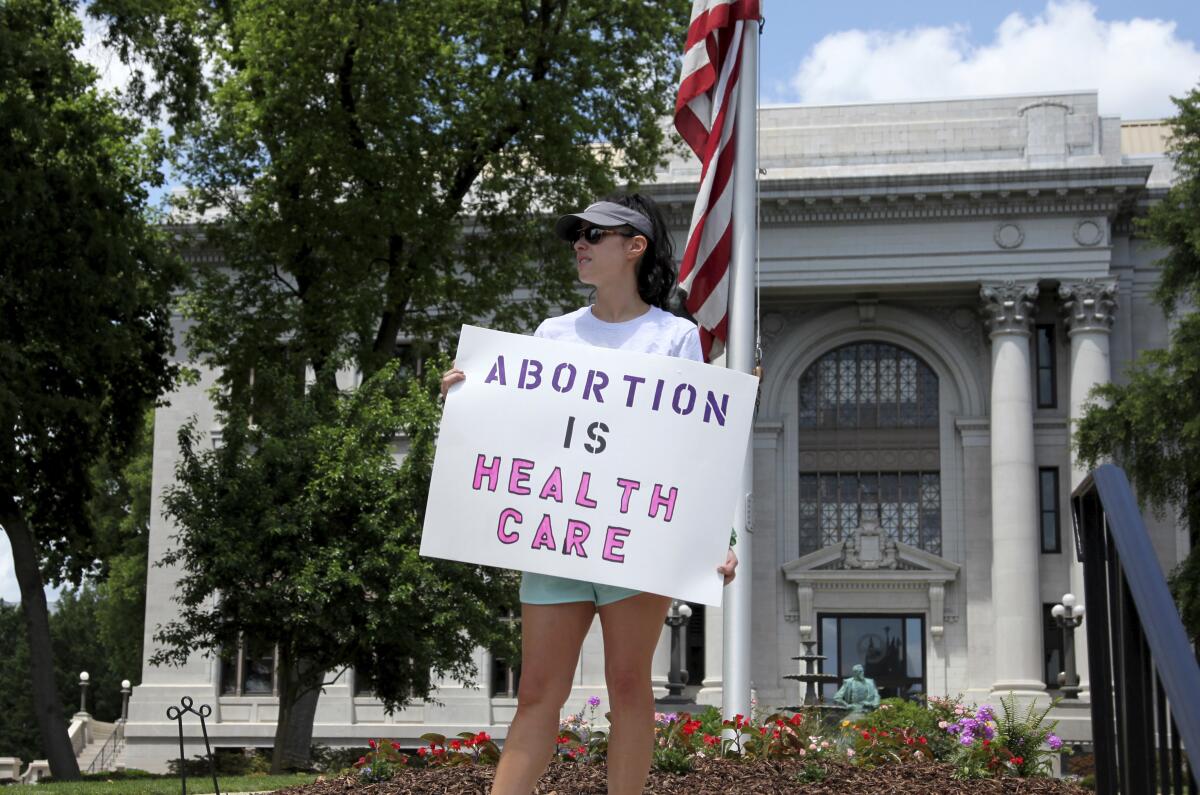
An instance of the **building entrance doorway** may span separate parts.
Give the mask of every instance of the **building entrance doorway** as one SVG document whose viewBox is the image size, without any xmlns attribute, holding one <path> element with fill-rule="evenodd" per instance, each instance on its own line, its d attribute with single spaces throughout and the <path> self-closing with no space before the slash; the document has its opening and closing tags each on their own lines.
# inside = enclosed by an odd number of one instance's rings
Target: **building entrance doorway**
<svg viewBox="0 0 1200 795">
<path fill-rule="evenodd" d="M 819 614 L 819 652 L 828 658 L 823 669 L 843 679 L 851 676 L 851 670 L 856 663 L 863 665 L 865 675 L 873 680 L 880 689 L 880 698 L 897 697 L 912 698 L 926 693 L 925 648 L 925 618 L 920 615 L 873 614 Z M 825 699 L 832 699 L 838 685 L 824 685 Z"/>
</svg>

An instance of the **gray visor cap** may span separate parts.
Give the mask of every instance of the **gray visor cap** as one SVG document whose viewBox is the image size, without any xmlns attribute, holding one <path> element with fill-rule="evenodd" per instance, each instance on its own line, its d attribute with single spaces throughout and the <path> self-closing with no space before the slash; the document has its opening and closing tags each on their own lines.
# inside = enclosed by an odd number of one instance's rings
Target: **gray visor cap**
<svg viewBox="0 0 1200 795">
<path fill-rule="evenodd" d="M 654 240 L 653 226 L 649 219 L 637 211 L 614 202 L 602 201 L 588 206 L 583 212 L 561 216 L 555 224 L 555 235 L 569 242 L 574 242 L 577 238 L 577 230 L 584 221 L 598 227 L 611 227 L 627 225 L 632 227 L 652 241 Z"/>
</svg>

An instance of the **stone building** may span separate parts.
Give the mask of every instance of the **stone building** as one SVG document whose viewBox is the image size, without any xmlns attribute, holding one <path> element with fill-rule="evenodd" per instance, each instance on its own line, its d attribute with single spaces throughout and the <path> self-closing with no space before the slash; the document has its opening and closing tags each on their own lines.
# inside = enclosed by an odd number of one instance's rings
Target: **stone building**
<svg viewBox="0 0 1200 795">
<path fill-rule="evenodd" d="M 1065 591 L 1082 592 L 1067 508 L 1070 491 L 1083 475 L 1067 440 L 1091 386 L 1119 377 L 1138 351 L 1166 344 L 1169 321 L 1151 301 L 1157 253 L 1133 233 L 1132 218 L 1163 193 L 1173 175 L 1160 124 L 1099 115 L 1095 92 L 820 107 L 776 107 L 760 109 L 760 290 L 764 381 L 754 437 L 753 683 L 761 703 L 795 704 L 798 690 L 787 679 L 803 641 L 815 641 L 835 674 L 861 662 L 887 695 L 931 693 L 985 701 L 1010 691 L 1033 696 L 1056 688 L 1063 641 L 1050 622 L 1049 608 Z M 215 746 L 270 745 L 276 713 L 271 650 L 246 647 L 228 664 L 197 656 L 181 668 L 145 668 L 130 705 L 128 765 L 159 770 L 178 747 L 164 709 L 186 694 L 215 708 L 209 732 Z M 356 744 L 380 735 L 408 741 L 427 731 L 485 730 L 502 739 L 515 708 L 516 672 L 479 652 L 480 688 L 445 682 L 437 704 L 420 704 L 389 716 L 349 672 L 320 697 L 313 739 L 329 745 Z M 689 631 L 689 668 L 700 703 L 721 702 L 721 613 L 697 609 Z M 156 496 L 172 477 L 178 425 L 193 415 L 213 427 L 203 383 L 181 389 L 157 415 L 154 466 Z M 686 232 L 699 173 L 695 160 L 676 159 L 646 188 L 661 201 L 680 240 Z M 568 711 L 604 691 L 599 625 L 586 641 Z M 150 567 L 145 652 L 153 652 L 152 630 L 173 616 L 171 569 Z M 1146 517 L 1161 563 L 1169 569 L 1187 553 L 1183 530 Z M 1059 708 L 1067 738 L 1088 737 L 1086 702 Z M 172 534 L 156 497 L 150 553 L 159 559 Z M 657 658 L 657 684 L 666 682 L 665 642 Z M 1086 656 L 1079 659 L 1086 689 Z"/>
</svg>

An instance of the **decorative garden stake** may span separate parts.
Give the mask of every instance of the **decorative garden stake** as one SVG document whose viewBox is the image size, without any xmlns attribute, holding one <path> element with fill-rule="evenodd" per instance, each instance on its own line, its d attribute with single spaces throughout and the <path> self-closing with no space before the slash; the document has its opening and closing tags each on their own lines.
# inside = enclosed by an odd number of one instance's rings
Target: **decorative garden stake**
<svg viewBox="0 0 1200 795">
<path fill-rule="evenodd" d="M 186 758 L 184 749 L 183 726 L 183 716 L 188 713 L 195 714 L 199 717 L 215 793 L 220 795 L 214 758 L 212 754 L 207 733 L 205 720 L 212 712 L 210 705 L 202 705 L 197 709 L 193 709 L 193 700 L 185 695 L 181 700 L 181 709 L 173 706 L 167 708 L 167 716 L 169 720 L 175 720 L 178 725 L 180 752 L 180 767 L 182 795 L 186 795 Z"/>
</svg>

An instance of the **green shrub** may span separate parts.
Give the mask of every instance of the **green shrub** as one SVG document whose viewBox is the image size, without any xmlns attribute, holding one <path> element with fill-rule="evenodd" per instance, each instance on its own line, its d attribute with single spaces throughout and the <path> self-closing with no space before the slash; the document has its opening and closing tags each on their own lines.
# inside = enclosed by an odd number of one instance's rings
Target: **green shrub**
<svg viewBox="0 0 1200 795">
<path fill-rule="evenodd" d="M 684 774 L 692 771 L 693 767 L 692 757 L 688 750 L 675 746 L 655 747 L 652 759 L 652 767 L 657 771 L 675 774 Z"/>
</svg>

